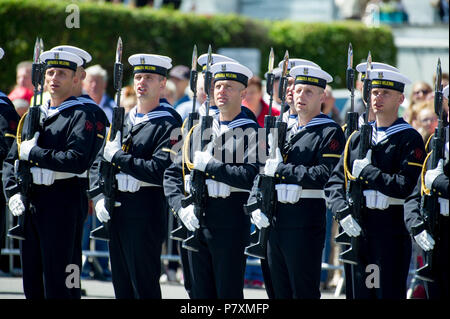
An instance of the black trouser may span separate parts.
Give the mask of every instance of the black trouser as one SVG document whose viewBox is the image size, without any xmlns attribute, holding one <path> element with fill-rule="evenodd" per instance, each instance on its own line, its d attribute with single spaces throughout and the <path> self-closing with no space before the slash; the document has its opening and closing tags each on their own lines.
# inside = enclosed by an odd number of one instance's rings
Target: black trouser
<svg viewBox="0 0 450 319">
<path fill-rule="evenodd" d="M 67 266 L 74 264 L 74 260 L 81 259 L 80 243 L 76 241 L 81 239 L 77 235 L 77 224 L 80 218 L 80 209 L 79 189 L 75 180 L 68 180 L 55 181 L 52 186 L 38 186 L 33 194 L 32 203 L 34 203 L 33 213 L 26 211 L 25 224 L 25 234 L 26 240 L 20 241 L 20 245 L 23 275 L 23 285 L 26 298 L 36 299 L 43 298 L 80 298 L 80 288 L 76 283 L 79 279 L 80 268 L 75 272 L 66 272 Z"/>
<path fill-rule="evenodd" d="M 320 282 L 322 251 L 324 247 L 325 235 L 325 227 L 303 228 L 275 228 L 270 232 L 267 252 L 270 271 L 273 286 L 276 299 L 320 299 Z"/>
<path fill-rule="evenodd" d="M 386 234 L 383 236 L 368 236 L 362 251 L 367 259 L 367 263 L 353 266 L 353 275 L 351 279 L 355 281 L 353 284 L 354 289 L 353 293 L 355 299 L 406 299 L 407 287 L 407 280 L 411 255 L 411 240 L 409 236 L 405 235 L 395 236 Z M 379 272 L 379 282 L 378 280 L 376 272 Z"/>
<path fill-rule="evenodd" d="M 161 267 L 161 253 L 164 235 L 167 231 L 167 222 L 163 222 L 166 210 L 162 191 L 154 190 L 141 190 L 136 193 L 121 194 L 118 200 L 122 205 L 114 209 L 110 221 L 110 239 L 109 244 L 112 278 L 116 298 L 127 299 L 161 299 L 161 292 L 159 282 Z M 146 199 L 155 201 L 150 208 Z"/>
<path fill-rule="evenodd" d="M 250 232 L 248 227 L 241 229 L 215 229 L 202 227 L 198 230 L 200 243 L 200 248 L 198 252 L 188 251 L 190 271 L 192 276 L 192 285 L 193 297 L 197 299 L 243 299 L 244 273 L 245 275 L 246 257 L 244 254 L 244 249 L 249 243 Z"/>
</svg>

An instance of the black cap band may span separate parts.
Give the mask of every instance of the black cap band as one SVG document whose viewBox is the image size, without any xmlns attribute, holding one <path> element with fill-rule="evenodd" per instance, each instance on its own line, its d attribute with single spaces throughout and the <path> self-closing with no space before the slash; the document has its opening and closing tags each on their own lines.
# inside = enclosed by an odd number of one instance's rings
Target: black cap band
<svg viewBox="0 0 450 319">
<path fill-rule="evenodd" d="M 138 65 L 135 65 L 133 69 L 133 74 L 140 73 L 152 73 L 161 74 L 159 75 L 167 76 L 167 69 L 159 66 L 153 65 L 142 64 Z"/>
<path fill-rule="evenodd" d="M 77 70 L 77 64 L 71 61 L 58 59 L 49 59 L 45 61 L 47 70 L 49 68 L 66 68 L 75 71 Z"/>
<path fill-rule="evenodd" d="M 310 76 L 300 75 L 295 78 L 295 84 L 305 84 L 317 86 L 322 88 L 325 89 L 327 84 L 326 80 L 319 78 Z"/>
<path fill-rule="evenodd" d="M 372 87 L 373 88 L 383 88 L 395 90 L 400 92 L 403 93 L 404 91 L 405 84 L 400 82 L 388 80 L 381 80 L 377 79 L 371 81 Z"/>
<path fill-rule="evenodd" d="M 233 80 L 241 83 L 244 84 L 245 87 L 247 87 L 248 83 L 248 77 L 240 73 L 229 72 L 223 71 L 225 72 L 219 72 L 215 74 L 214 75 L 214 83 L 215 81 L 226 80 Z"/>
</svg>

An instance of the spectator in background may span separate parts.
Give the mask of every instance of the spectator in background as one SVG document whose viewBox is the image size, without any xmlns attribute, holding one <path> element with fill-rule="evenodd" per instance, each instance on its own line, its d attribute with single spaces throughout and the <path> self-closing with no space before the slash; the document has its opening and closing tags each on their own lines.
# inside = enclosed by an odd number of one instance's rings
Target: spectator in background
<svg viewBox="0 0 450 319">
<path fill-rule="evenodd" d="M 8 96 L 9 100 L 10 99 L 14 106 L 16 111 L 21 118 L 26 112 L 27 112 L 30 105 L 31 98 L 33 97 L 33 91 L 25 87 L 16 87 Z"/>
<path fill-rule="evenodd" d="M 97 64 L 89 67 L 85 70 L 86 72 L 86 77 L 83 83 L 83 89 L 99 106 L 105 113 L 110 123 L 112 123 L 113 108 L 115 104 L 114 100 L 106 93 L 106 89 L 108 81 L 107 71 Z"/>
<path fill-rule="evenodd" d="M 129 86 L 125 86 L 122 90 L 121 97 L 121 106 L 125 108 L 125 114 L 127 114 L 130 110 L 136 106 L 137 102 L 137 98 L 134 89 L 132 85 L 127 85 Z"/>
<path fill-rule="evenodd" d="M 324 92 L 325 92 L 325 99 L 321 106 L 321 112 L 330 117 L 334 120 L 337 124 L 342 125 L 342 120 L 340 116 L 338 108 L 336 106 L 335 102 L 336 100 L 333 95 L 331 86 L 327 85 Z"/>
<path fill-rule="evenodd" d="M 420 103 L 418 106 L 417 116 L 415 122 L 416 128 L 422 136 L 425 144 L 429 138 L 433 134 L 436 127 L 437 127 L 438 119 L 434 109 L 434 100 L 430 100 Z"/>
<path fill-rule="evenodd" d="M 412 89 L 411 94 L 409 99 L 410 103 L 408 107 L 403 114 L 403 118 L 414 127 L 415 127 L 413 123 L 415 121 L 417 114 L 417 110 L 415 110 L 415 104 L 422 102 L 427 100 L 429 95 L 432 93 L 432 89 L 430 85 L 424 81 L 419 81 L 414 83 Z"/>
<path fill-rule="evenodd" d="M 34 88 L 31 77 L 32 69 L 32 62 L 28 61 L 23 61 L 18 64 L 16 68 L 16 83 L 15 88 L 22 87 L 24 87 L 33 92 Z"/>
<path fill-rule="evenodd" d="M 262 83 L 260 77 L 255 76 L 248 80 L 247 93 L 243 101 L 243 105 L 250 109 L 253 112 L 257 119 L 258 124 L 262 127 L 264 127 L 264 117 L 269 114 L 269 105 L 263 100 Z M 281 113 L 274 108 L 272 108 L 272 116 L 277 116 Z"/>
<path fill-rule="evenodd" d="M 170 70 L 169 75 L 170 79 L 175 85 L 175 98 L 173 103 L 171 103 L 175 109 L 182 103 L 190 100 L 189 96 L 186 92 L 189 84 L 190 74 L 190 70 L 187 66 L 181 65 L 177 65 Z"/>
<path fill-rule="evenodd" d="M 353 19 L 357 20 L 361 19 L 363 13 L 365 8 L 368 1 L 369 0 L 335 0 L 335 4 L 339 9 L 340 17 L 343 19 Z"/>
<path fill-rule="evenodd" d="M 195 110 L 198 111 L 201 105 L 205 102 L 207 97 L 204 88 L 204 81 L 202 80 L 198 80 L 197 83 L 197 93 Z M 183 120 L 183 122 L 186 117 L 188 117 L 189 113 L 192 112 L 192 105 L 193 101 L 189 100 L 178 105 L 176 109 L 177 112 L 179 113 Z"/>
<path fill-rule="evenodd" d="M 165 89 L 164 90 L 162 94 L 161 98 L 166 99 L 168 103 L 173 106 L 176 101 L 176 87 L 175 83 L 171 80 L 167 80 Z"/>
</svg>

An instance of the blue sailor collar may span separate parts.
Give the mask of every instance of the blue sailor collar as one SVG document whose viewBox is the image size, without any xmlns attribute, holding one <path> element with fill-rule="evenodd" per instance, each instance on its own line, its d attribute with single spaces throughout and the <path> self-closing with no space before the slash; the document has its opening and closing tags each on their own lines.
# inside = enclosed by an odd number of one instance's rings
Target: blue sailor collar
<svg viewBox="0 0 450 319">
<path fill-rule="evenodd" d="M 306 125 L 302 126 L 298 125 L 294 126 L 293 127 L 291 131 L 291 135 L 294 135 L 299 132 L 302 131 L 307 128 L 325 124 L 332 123 L 336 123 L 335 121 L 328 116 L 322 113 L 320 113 L 320 114 L 311 119 Z"/>
<path fill-rule="evenodd" d="M 245 112 L 241 110 L 241 112 L 231 121 L 220 121 L 219 118 L 219 113 L 214 116 L 213 127 L 214 132 L 215 136 L 218 136 L 225 133 L 226 132 L 235 128 L 243 126 L 250 124 L 257 124 L 254 120 L 250 119 Z"/>
<path fill-rule="evenodd" d="M 173 117 L 173 116 L 166 108 L 168 107 L 161 105 L 160 105 L 154 109 L 146 114 L 140 113 L 137 112 L 137 106 L 134 107 L 129 113 L 129 120 L 132 125 L 133 126 L 155 119 L 165 117 Z"/>
<path fill-rule="evenodd" d="M 60 104 L 59 106 L 50 106 L 50 100 L 47 101 L 47 102 L 40 106 L 41 111 L 42 111 L 45 116 L 45 120 L 46 119 L 53 117 L 57 115 L 64 110 L 70 108 L 84 105 L 76 98 L 77 97 L 71 96 Z"/>
<path fill-rule="evenodd" d="M 410 129 L 414 129 L 411 125 L 406 122 L 403 118 L 397 118 L 397 119 L 391 126 L 387 127 L 377 127 L 376 125 L 376 121 L 370 123 L 370 124 L 373 128 L 372 133 L 372 145 L 376 145 L 381 144 L 388 140 L 389 137 L 404 130 Z"/>
<path fill-rule="evenodd" d="M 7 99 L 7 95 L 6 95 L 2 92 L 0 90 L 0 100 L 0 104 L 8 104 L 7 102 L 2 99 L 1 98 L 2 98 L 6 97 Z"/>
</svg>

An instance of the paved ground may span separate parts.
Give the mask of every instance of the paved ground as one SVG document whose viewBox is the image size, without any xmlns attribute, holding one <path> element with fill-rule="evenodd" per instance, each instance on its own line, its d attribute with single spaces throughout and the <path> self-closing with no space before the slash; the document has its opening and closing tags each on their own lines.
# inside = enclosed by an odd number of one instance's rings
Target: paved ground
<svg viewBox="0 0 450 319">
<path fill-rule="evenodd" d="M 81 287 L 86 289 L 87 294 L 86 299 L 110 299 L 114 298 L 114 293 L 111 281 L 107 282 L 95 280 L 81 280 Z M 0 299 L 24 299 L 22 284 L 22 277 L 0 277 Z M 163 299 L 188 299 L 188 296 L 183 286 L 179 284 L 173 284 L 165 283 L 161 285 Z M 244 289 L 244 299 L 268 299 L 264 289 Z M 334 295 L 332 291 L 322 292 L 322 299 L 335 299 Z M 337 299 L 344 299 L 344 295 L 340 295 Z"/>
</svg>

